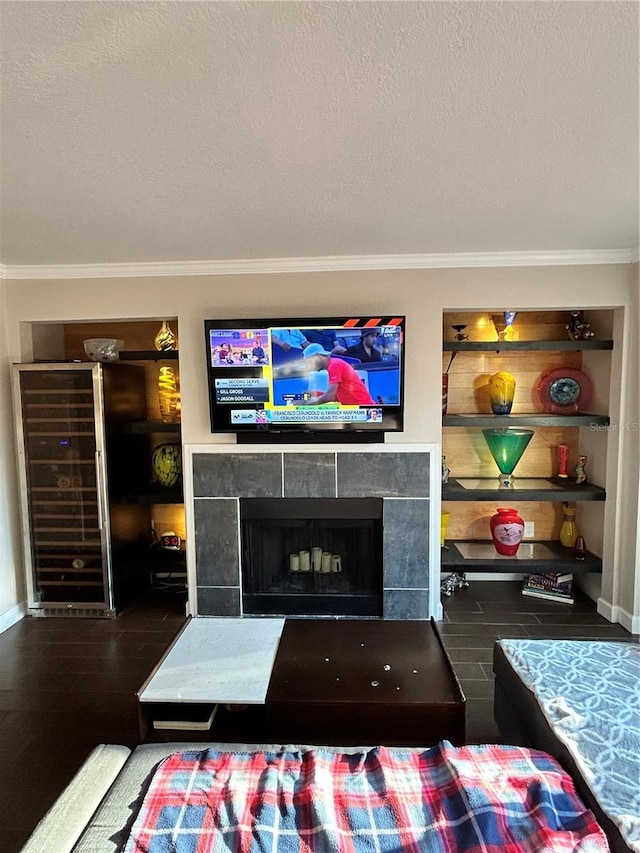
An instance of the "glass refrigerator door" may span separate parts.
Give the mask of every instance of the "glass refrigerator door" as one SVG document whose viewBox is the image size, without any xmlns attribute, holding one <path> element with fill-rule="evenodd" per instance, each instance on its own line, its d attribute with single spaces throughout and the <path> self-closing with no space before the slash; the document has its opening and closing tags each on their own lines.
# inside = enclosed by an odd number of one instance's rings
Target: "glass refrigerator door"
<svg viewBox="0 0 640 853">
<path fill-rule="evenodd" d="M 29 523 L 28 535 L 31 566 L 30 606 L 41 609 L 80 608 L 110 609 L 112 604 L 109 577 L 107 531 L 104 514 L 105 503 L 101 396 L 99 392 L 99 367 L 65 369 L 59 365 L 55 368 L 20 370 L 20 402 L 26 493 L 22 497 Z"/>
</svg>

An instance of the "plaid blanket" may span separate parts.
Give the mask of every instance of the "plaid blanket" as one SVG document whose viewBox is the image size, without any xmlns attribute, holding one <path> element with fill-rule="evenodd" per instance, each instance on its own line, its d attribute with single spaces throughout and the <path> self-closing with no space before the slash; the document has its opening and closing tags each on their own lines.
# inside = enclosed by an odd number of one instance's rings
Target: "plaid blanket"
<svg viewBox="0 0 640 853">
<path fill-rule="evenodd" d="M 267 853 L 338 853 L 356 851 L 434 853 L 539 853 L 543 851 L 598 853 L 609 850 L 605 836 L 577 796 L 571 778 L 546 753 L 509 746 L 474 746 L 455 748 L 447 740 L 423 752 L 382 748 L 354 754 L 334 753 L 320 749 L 306 752 L 233 753 L 210 750 L 178 752 L 160 763 L 126 844 L 125 853 Z"/>
</svg>

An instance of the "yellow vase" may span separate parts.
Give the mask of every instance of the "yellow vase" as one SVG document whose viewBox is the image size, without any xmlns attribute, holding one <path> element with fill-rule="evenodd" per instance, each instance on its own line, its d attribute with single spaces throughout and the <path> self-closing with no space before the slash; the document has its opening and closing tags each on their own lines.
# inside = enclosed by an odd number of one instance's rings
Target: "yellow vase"
<svg viewBox="0 0 640 853">
<path fill-rule="evenodd" d="M 441 513 L 440 541 L 441 547 L 444 547 L 445 543 L 447 529 L 450 517 L 450 512 L 442 510 Z"/>
<path fill-rule="evenodd" d="M 158 382 L 158 399 L 161 418 L 162 422 L 167 423 L 176 423 L 179 419 L 178 405 L 179 397 L 175 374 L 173 368 L 168 366 L 162 366 L 159 371 Z"/>
<path fill-rule="evenodd" d="M 563 503 L 564 518 L 560 528 L 560 540 L 562 547 L 571 548 L 575 547 L 578 533 L 575 518 L 575 506 L 571 505 L 567 503 Z"/>
<path fill-rule="evenodd" d="M 516 386 L 515 378 L 508 372 L 501 371 L 491 376 L 488 383 L 491 408 L 493 413 L 497 415 L 505 415 L 511 412 Z"/>
</svg>

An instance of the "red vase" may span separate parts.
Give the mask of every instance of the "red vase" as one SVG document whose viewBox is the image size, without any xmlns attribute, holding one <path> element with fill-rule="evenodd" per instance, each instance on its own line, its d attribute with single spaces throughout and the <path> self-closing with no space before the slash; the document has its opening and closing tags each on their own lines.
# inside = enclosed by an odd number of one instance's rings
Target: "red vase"
<svg viewBox="0 0 640 853">
<path fill-rule="evenodd" d="M 498 508 L 496 513 L 490 520 L 490 526 L 493 542 L 497 552 L 502 555 L 507 556 L 514 556 L 517 552 L 524 533 L 524 522 L 515 509 L 511 508 Z"/>
</svg>

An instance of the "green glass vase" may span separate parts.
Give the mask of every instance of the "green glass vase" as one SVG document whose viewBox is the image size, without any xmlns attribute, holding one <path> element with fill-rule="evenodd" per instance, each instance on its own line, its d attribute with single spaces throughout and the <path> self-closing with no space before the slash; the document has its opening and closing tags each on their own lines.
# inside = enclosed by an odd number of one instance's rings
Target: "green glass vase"
<svg viewBox="0 0 640 853">
<path fill-rule="evenodd" d="M 500 472 L 500 485 L 504 487 L 511 487 L 513 483 L 512 475 L 531 439 L 534 434 L 533 430 L 513 428 L 490 428 L 482 430 L 483 434 L 493 458 Z"/>
</svg>

